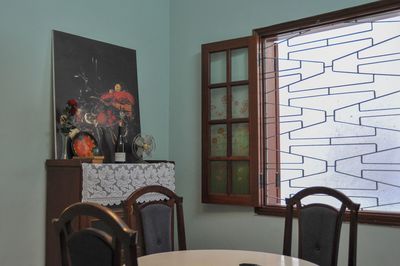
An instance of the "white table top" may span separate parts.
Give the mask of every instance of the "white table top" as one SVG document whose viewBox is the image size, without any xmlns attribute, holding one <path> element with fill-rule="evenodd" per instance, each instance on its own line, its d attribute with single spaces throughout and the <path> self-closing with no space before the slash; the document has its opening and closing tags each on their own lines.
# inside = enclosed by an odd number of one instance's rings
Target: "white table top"
<svg viewBox="0 0 400 266">
<path fill-rule="evenodd" d="M 144 256 L 138 258 L 139 266 L 197 266 L 239 266 L 240 263 L 251 263 L 263 266 L 315 266 L 315 264 L 299 259 L 292 257 L 285 256 L 277 254 L 251 251 L 233 250 L 188 250 L 186 251 L 178 251 L 162 253 Z"/>
</svg>

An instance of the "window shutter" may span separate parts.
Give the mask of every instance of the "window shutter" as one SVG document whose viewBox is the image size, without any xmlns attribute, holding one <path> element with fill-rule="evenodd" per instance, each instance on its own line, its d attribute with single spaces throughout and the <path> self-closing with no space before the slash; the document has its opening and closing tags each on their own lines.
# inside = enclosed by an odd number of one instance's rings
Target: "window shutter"
<svg viewBox="0 0 400 266">
<path fill-rule="evenodd" d="M 202 202 L 207 203 L 232 204 L 254 206 L 259 206 L 263 205 L 262 146 L 262 132 L 261 128 L 262 108 L 261 93 L 258 86 L 257 51 L 257 40 L 255 36 L 241 38 L 205 44 L 202 45 Z"/>
</svg>

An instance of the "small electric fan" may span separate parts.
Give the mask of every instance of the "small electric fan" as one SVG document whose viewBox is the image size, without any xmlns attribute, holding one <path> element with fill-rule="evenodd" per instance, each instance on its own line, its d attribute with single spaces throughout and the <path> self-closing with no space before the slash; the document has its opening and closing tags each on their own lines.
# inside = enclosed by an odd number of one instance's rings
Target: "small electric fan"
<svg viewBox="0 0 400 266">
<path fill-rule="evenodd" d="M 154 137 L 150 135 L 141 134 L 137 134 L 134 138 L 132 142 L 132 149 L 133 153 L 138 160 L 144 163 L 144 159 L 148 159 L 151 158 L 152 154 L 155 150 L 156 146 Z"/>
</svg>

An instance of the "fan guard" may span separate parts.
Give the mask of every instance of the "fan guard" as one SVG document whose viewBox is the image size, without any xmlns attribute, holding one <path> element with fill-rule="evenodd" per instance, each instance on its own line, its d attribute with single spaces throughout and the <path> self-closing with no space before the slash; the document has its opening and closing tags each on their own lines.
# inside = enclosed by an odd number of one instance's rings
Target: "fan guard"
<svg viewBox="0 0 400 266">
<path fill-rule="evenodd" d="M 144 134 L 138 134 L 133 138 L 132 145 L 132 150 L 135 157 L 141 161 L 145 159 L 151 158 L 152 154 L 155 150 L 156 146 L 155 144 L 155 140 L 153 136 Z"/>
</svg>

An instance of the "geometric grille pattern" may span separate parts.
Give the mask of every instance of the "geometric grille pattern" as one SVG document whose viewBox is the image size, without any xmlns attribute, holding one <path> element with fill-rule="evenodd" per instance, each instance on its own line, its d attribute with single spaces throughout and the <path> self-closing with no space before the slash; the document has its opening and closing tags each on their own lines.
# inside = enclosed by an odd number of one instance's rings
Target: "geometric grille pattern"
<svg viewBox="0 0 400 266">
<path fill-rule="evenodd" d="M 400 16 L 366 23 L 347 23 L 348 26 L 310 34 L 304 34 L 275 42 L 277 49 L 277 62 L 279 85 L 280 157 L 280 199 L 289 197 L 303 188 L 311 186 L 326 186 L 338 189 L 360 204 L 363 210 L 400 211 Z"/>
</svg>

